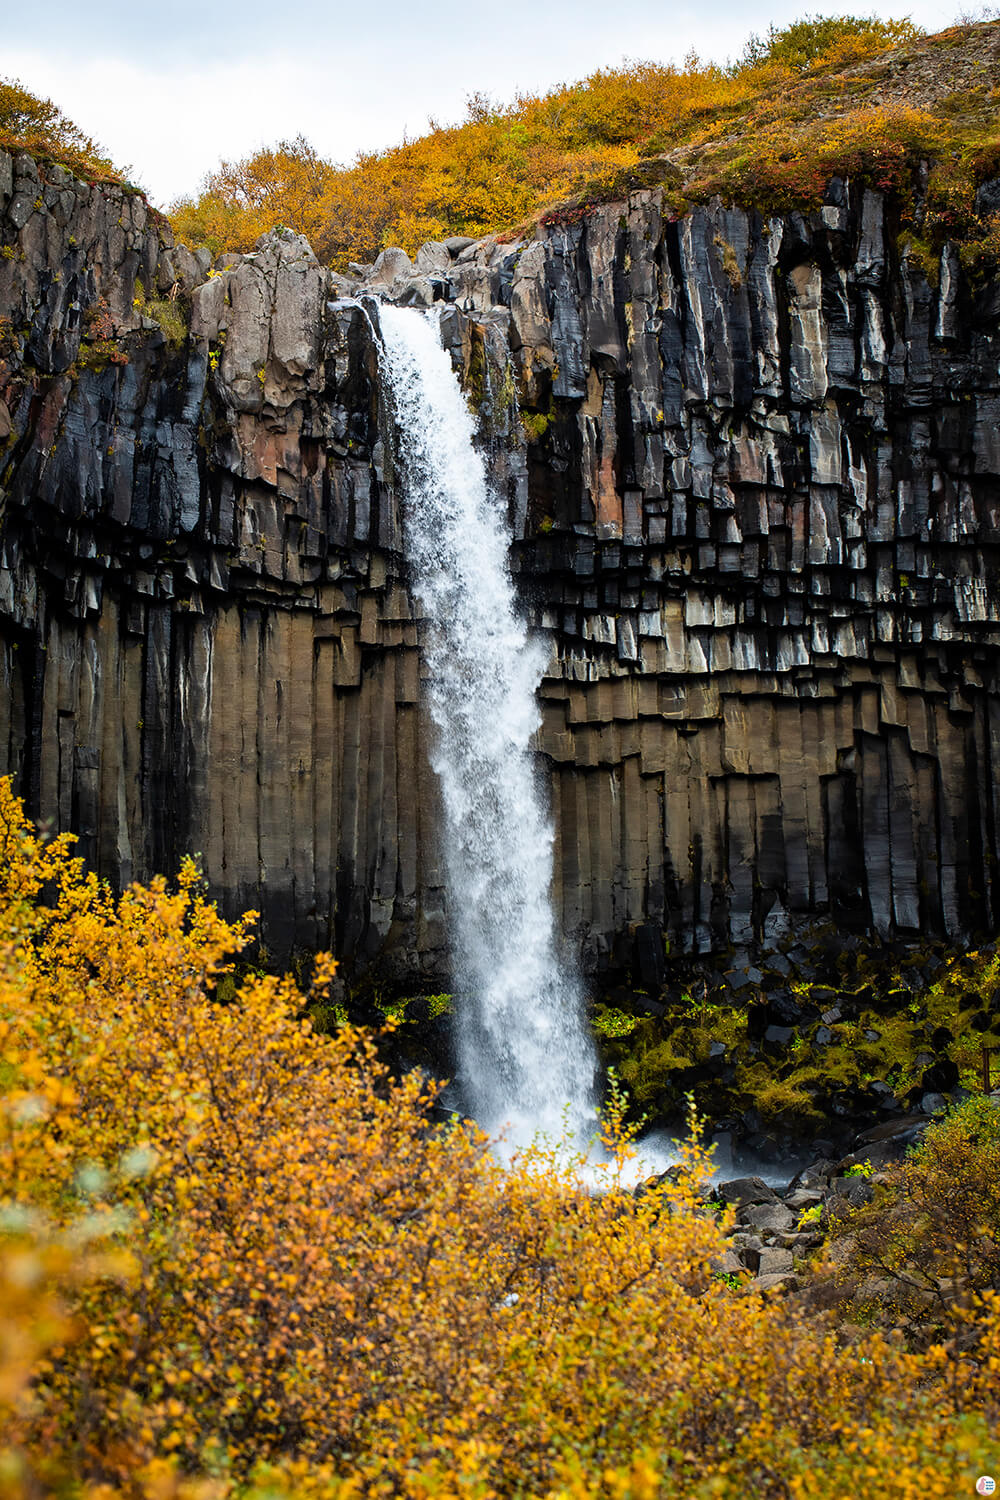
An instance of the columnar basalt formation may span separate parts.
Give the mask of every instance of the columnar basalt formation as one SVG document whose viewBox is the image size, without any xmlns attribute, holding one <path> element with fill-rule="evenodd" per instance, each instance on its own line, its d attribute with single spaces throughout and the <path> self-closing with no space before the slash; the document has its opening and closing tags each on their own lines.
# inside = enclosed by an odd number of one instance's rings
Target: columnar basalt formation
<svg viewBox="0 0 1000 1500">
<path fill-rule="evenodd" d="M 36 815 L 80 833 L 82 852 L 116 881 L 148 876 L 195 849 L 225 910 L 260 908 L 266 944 L 277 954 L 331 943 L 356 971 L 371 965 L 400 980 L 447 972 L 446 931 L 416 620 L 407 584 L 392 448 L 368 293 L 443 309 L 443 332 L 475 404 L 517 535 L 514 563 L 526 607 L 552 643 L 538 747 L 551 776 L 557 837 L 556 882 L 565 929 L 594 969 L 633 961 L 655 982 L 666 933 L 684 948 L 775 941 L 789 924 L 822 916 L 877 932 L 965 934 L 996 923 L 997 530 L 1000 505 L 1000 297 L 965 285 L 957 256 L 946 247 L 934 287 L 899 243 L 884 200 L 835 182 L 821 213 L 768 220 L 714 204 L 671 222 L 652 191 L 517 242 L 426 246 L 414 264 L 393 251 L 353 282 L 320 268 L 304 241 L 277 231 L 251 255 L 210 262 L 176 246 L 139 197 L 0 155 L 0 475 L 3 509 L 0 573 L 0 769 L 14 769 Z"/>
</svg>

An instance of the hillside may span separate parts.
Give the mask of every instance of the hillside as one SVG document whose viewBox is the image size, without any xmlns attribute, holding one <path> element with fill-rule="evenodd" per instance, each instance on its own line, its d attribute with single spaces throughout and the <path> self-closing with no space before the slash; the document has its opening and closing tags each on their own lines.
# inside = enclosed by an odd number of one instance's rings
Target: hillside
<svg viewBox="0 0 1000 1500">
<path fill-rule="evenodd" d="M 338 169 L 300 138 L 219 166 L 198 198 L 174 204 L 172 219 L 179 237 L 220 250 L 246 250 L 277 221 L 306 233 L 322 261 L 338 266 L 372 260 L 385 245 L 400 244 L 412 254 L 426 240 L 507 233 L 536 219 L 570 216 L 642 185 L 663 184 L 674 212 L 718 194 L 746 205 L 781 210 L 818 204 L 831 176 L 844 173 L 895 193 L 905 227 L 935 251 L 945 237 L 964 239 L 970 268 L 996 252 L 996 233 L 975 188 L 993 172 L 1000 151 L 999 22 L 957 26 L 928 38 L 907 23 L 814 17 L 752 41 L 739 61 L 724 67 L 689 57 L 681 67 L 638 61 L 500 108 L 478 94 L 470 98 L 466 119 Z"/>
</svg>

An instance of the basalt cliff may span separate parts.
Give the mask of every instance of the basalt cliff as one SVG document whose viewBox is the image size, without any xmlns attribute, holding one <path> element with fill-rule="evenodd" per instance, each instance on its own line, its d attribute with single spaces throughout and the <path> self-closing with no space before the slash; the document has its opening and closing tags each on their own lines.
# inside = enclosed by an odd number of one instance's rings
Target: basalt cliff
<svg viewBox="0 0 1000 1500">
<path fill-rule="evenodd" d="M 820 212 L 771 219 L 713 203 L 673 220 L 656 189 L 540 229 L 530 241 L 429 244 L 413 263 L 394 251 L 350 280 L 321 268 L 303 239 L 276 230 L 251 255 L 210 260 L 178 246 L 138 195 L 0 154 L 0 771 L 13 771 L 35 817 L 79 834 L 82 854 L 117 883 L 167 870 L 193 850 L 225 912 L 259 908 L 265 945 L 277 956 L 330 944 L 349 967 L 403 982 L 447 975 L 446 920 L 417 617 L 409 590 L 392 421 L 378 373 L 378 297 L 440 309 L 442 333 L 474 405 L 515 538 L 511 562 L 526 612 L 550 645 L 537 758 L 552 787 L 556 898 L 564 930 L 592 973 L 624 970 L 655 986 L 668 937 L 675 951 L 776 944 L 791 927 L 820 919 L 884 935 L 964 937 L 997 924 L 1000 589 L 1000 293 L 968 285 L 950 246 L 931 277 L 903 246 L 880 195 L 835 179 Z"/>
</svg>

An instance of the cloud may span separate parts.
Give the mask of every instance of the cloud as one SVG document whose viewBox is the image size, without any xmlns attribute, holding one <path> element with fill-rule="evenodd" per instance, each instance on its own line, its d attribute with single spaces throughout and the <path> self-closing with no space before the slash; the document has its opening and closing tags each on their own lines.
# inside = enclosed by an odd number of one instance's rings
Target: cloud
<svg viewBox="0 0 1000 1500">
<path fill-rule="evenodd" d="M 350 159 L 359 148 L 390 143 L 398 133 L 397 118 L 377 103 L 373 91 L 359 75 L 331 87 L 330 74 L 320 62 L 278 57 L 197 66 L 153 67 L 122 58 L 70 59 L 46 52 L 6 52 L 5 68 L 35 92 L 48 94 L 161 204 L 194 189 L 223 156 L 243 156 L 261 144 L 303 132 L 322 150 L 338 159 Z"/>
<path fill-rule="evenodd" d="M 538 91 L 630 57 L 679 61 L 689 49 L 720 60 L 739 53 L 749 32 L 796 18 L 809 8 L 797 0 L 780 0 L 758 16 L 731 0 L 717 0 L 712 9 L 633 0 L 626 17 L 601 0 L 566 0 L 508 5 L 500 24 L 494 14 L 443 1 L 427 13 L 387 0 L 366 20 L 354 7 L 349 28 L 333 9 L 306 1 L 297 13 L 297 47 L 268 45 L 252 14 L 201 11 L 202 20 L 187 19 L 161 49 L 155 36 L 106 27 L 89 54 L 79 32 L 60 52 L 59 29 L 44 50 L 16 37 L 30 35 L 24 13 L 7 31 L 2 70 L 35 92 L 48 94 L 162 205 L 197 188 L 222 157 L 243 157 L 259 146 L 302 133 L 327 157 L 348 162 L 359 149 L 376 150 L 425 131 L 429 115 L 446 122 L 463 116 L 465 96 L 478 89 L 503 102 L 519 91 Z M 905 11 L 930 30 L 948 24 L 953 6 L 840 0 L 837 10 L 890 15 Z"/>
</svg>

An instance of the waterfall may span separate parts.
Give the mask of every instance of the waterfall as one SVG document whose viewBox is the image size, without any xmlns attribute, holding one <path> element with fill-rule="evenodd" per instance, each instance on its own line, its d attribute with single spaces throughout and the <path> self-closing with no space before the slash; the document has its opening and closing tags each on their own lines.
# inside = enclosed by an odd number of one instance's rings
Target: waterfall
<svg viewBox="0 0 1000 1500">
<path fill-rule="evenodd" d="M 426 626 L 422 640 L 429 711 L 436 730 L 431 762 L 440 784 L 443 808 L 443 845 L 456 995 L 458 1062 L 469 1111 L 491 1132 L 503 1131 L 508 1147 L 523 1144 L 539 1131 L 585 1139 L 592 1129 L 595 1058 L 585 1022 L 578 978 L 558 954 L 551 893 L 553 834 L 532 760 L 531 737 L 541 720 L 535 696 L 547 660 L 518 611 L 508 560 L 510 538 L 504 501 L 488 485 L 484 462 L 474 445 L 475 425 L 433 316 L 385 305 L 379 309 L 386 375 L 399 433 L 399 464 L 404 482 L 404 532 L 412 589 Z"/>
</svg>

